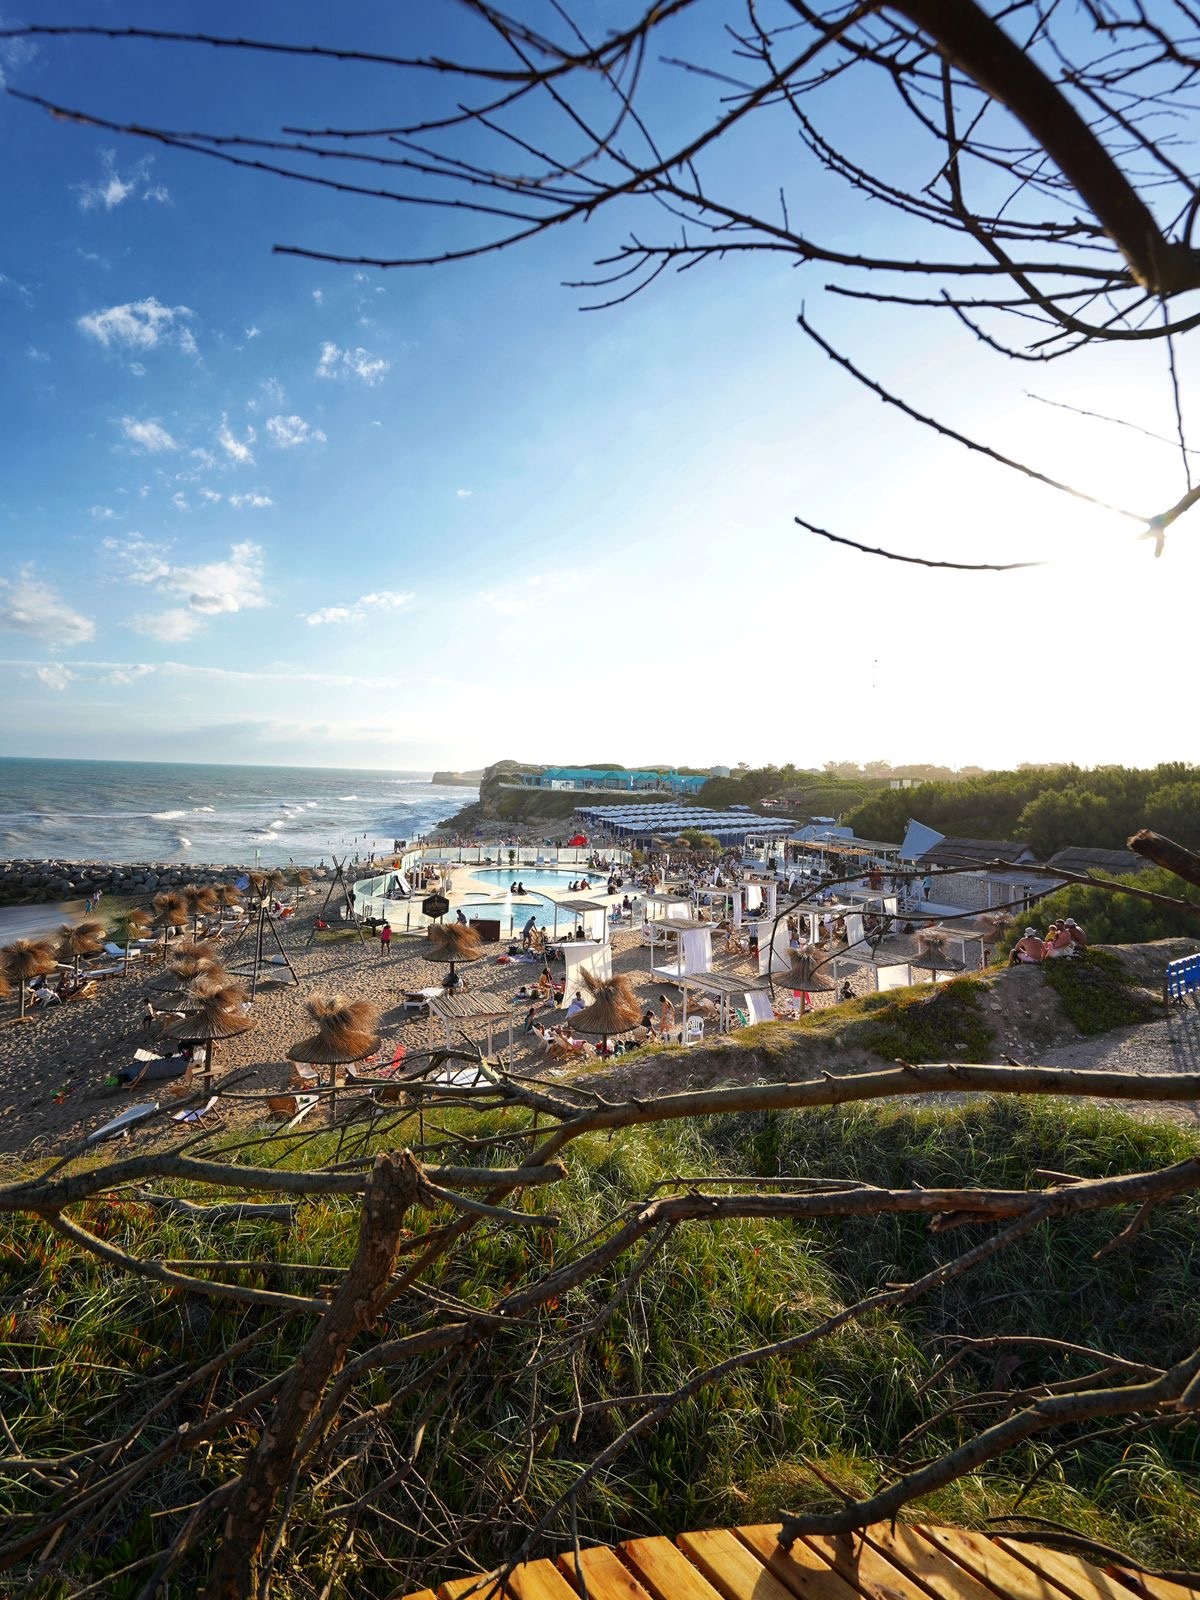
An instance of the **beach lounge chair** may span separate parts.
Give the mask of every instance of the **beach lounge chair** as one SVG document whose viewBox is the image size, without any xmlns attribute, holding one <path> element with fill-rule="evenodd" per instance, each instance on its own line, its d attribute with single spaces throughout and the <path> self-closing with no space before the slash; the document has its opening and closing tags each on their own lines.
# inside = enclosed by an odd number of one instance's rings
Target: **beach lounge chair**
<svg viewBox="0 0 1200 1600">
<path fill-rule="evenodd" d="M 121 946 L 110 940 L 104 943 L 104 955 L 113 960 L 126 960 L 126 950 Z M 128 960 L 132 961 L 140 958 L 142 951 L 138 948 L 131 946 L 128 952 Z"/>
<path fill-rule="evenodd" d="M 317 1068 L 298 1064 L 292 1064 L 288 1085 L 289 1090 L 311 1090 L 319 1085 L 320 1075 Z"/>
<path fill-rule="evenodd" d="M 270 1096 L 267 1102 L 269 1117 L 274 1121 L 285 1121 L 284 1131 L 295 1127 L 313 1108 L 319 1102 L 316 1094 Z"/>
<path fill-rule="evenodd" d="M 188 1108 L 171 1114 L 171 1120 L 177 1124 L 184 1125 L 193 1125 L 206 1121 L 210 1121 L 217 1125 L 224 1120 L 214 1111 L 217 1106 L 219 1097 L 214 1094 L 203 1107 Z"/>
</svg>

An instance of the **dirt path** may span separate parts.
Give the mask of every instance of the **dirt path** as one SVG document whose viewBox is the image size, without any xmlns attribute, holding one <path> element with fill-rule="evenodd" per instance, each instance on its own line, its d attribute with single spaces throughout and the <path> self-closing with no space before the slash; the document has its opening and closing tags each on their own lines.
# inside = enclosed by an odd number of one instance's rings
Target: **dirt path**
<svg viewBox="0 0 1200 1600">
<path fill-rule="evenodd" d="M 1147 1074 L 1200 1073 L 1200 1010 L 1190 1006 L 1173 1010 L 1161 1019 L 1049 1049 L 1037 1058 L 1040 1065 Z M 1193 1126 L 1200 1126 L 1200 1104 L 1191 1101 L 1140 1107 L 1125 1101 L 1125 1109 L 1136 1115 L 1169 1116 Z"/>
</svg>

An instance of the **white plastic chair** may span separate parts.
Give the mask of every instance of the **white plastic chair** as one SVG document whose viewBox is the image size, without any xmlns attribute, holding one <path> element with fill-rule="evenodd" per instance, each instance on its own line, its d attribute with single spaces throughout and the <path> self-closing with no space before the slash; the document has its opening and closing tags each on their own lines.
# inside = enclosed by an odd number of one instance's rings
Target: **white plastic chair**
<svg viewBox="0 0 1200 1600">
<path fill-rule="evenodd" d="M 689 1046 L 704 1040 L 704 1019 L 700 1016 L 693 1015 L 688 1017 L 686 1035 L 683 1043 Z"/>
</svg>

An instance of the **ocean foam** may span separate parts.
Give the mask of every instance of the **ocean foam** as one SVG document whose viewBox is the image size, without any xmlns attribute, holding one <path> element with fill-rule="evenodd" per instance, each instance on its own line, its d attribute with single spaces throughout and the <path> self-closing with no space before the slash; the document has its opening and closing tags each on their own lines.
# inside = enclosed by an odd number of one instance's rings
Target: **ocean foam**
<svg viewBox="0 0 1200 1600">
<path fill-rule="evenodd" d="M 188 813 L 184 810 L 168 810 L 170 811 L 154 812 L 149 814 L 152 819 L 162 821 L 183 819 Z"/>
<path fill-rule="evenodd" d="M 344 802 L 354 802 L 358 801 L 359 797 L 353 794 L 338 796 L 338 800 Z"/>
</svg>

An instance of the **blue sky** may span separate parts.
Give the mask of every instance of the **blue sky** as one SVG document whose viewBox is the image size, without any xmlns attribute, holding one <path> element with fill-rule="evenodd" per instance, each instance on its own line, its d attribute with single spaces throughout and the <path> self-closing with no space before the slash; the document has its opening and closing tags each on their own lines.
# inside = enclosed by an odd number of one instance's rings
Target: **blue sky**
<svg viewBox="0 0 1200 1600">
<path fill-rule="evenodd" d="M 1022 760 L 1127 761 L 1197 756 L 1195 733 L 1139 712 L 1142 665 L 1163 685 L 1192 671 L 1186 631 L 1163 625 L 1198 575 L 1194 532 L 1183 523 L 1160 563 L 1111 515 L 1064 501 L 903 422 L 818 358 L 794 326 L 801 303 L 866 367 L 918 404 L 1099 495 L 1158 511 L 1181 493 L 1178 459 L 1162 446 L 1037 405 L 1024 390 L 1170 429 L 1160 351 L 1086 355 L 1070 368 L 1009 369 L 935 315 L 888 316 L 825 297 L 826 269 L 744 258 L 664 279 L 626 307 L 584 315 L 569 280 L 649 217 L 616 211 L 509 253 L 438 270 L 380 273 L 271 255 L 280 241 L 355 253 L 421 249 L 458 236 L 443 217 L 320 192 L 68 123 L 1 99 L 0 349 L 4 373 L 0 486 L 0 746 L 7 754 L 252 761 L 395 767 L 588 757 L 695 762 L 879 758 L 1001 765 Z M 396 115 L 390 75 L 143 45 L 53 40 L 3 58 L 9 84 L 113 117 L 272 135 L 287 120 L 364 121 Z M 861 248 L 904 242 L 903 226 L 803 175 L 791 131 L 767 119 L 717 156 L 713 174 L 734 194 L 770 193 L 790 174 L 826 238 Z M 830 547 L 793 526 L 794 514 L 871 544 L 955 559 L 1048 558 L 1038 572 L 982 576 L 903 568 Z M 288 36 L 398 46 L 403 28 L 369 8 L 296 5 L 287 9 Z M 661 126 L 679 131 L 713 108 L 717 90 L 661 69 L 652 82 Z M 281 34 L 281 8 L 177 4 L 170 25 Z M 716 0 L 690 18 L 680 46 L 728 65 Z M 851 100 L 832 106 L 854 139 L 887 136 L 887 108 Z M 457 8 L 432 0 L 419 19 L 431 47 L 462 43 Z M 157 7 L 89 7 L 88 20 L 156 21 Z M 621 6 L 588 0 L 590 22 L 624 14 Z"/>
</svg>

